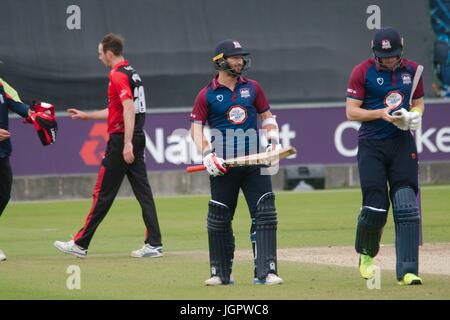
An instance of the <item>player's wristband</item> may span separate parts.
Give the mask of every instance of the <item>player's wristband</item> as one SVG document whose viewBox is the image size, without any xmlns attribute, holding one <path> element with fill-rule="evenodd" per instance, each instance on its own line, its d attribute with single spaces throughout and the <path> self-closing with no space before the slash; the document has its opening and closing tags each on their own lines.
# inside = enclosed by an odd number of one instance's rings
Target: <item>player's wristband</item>
<svg viewBox="0 0 450 320">
<path fill-rule="evenodd" d="M 276 116 L 274 115 L 271 116 L 273 117 L 266 118 L 266 119 L 262 121 L 261 126 L 263 128 L 268 125 L 272 125 L 277 128 L 278 128 L 278 124 L 276 120 Z"/>
<path fill-rule="evenodd" d="M 416 112 L 420 114 L 422 116 L 424 112 L 424 110 L 418 107 L 415 107 L 411 109 L 410 112 Z"/>
<path fill-rule="evenodd" d="M 203 157 L 205 157 L 209 154 L 214 152 L 215 150 L 213 148 L 209 148 L 211 149 L 208 149 L 202 153 Z"/>
</svg>

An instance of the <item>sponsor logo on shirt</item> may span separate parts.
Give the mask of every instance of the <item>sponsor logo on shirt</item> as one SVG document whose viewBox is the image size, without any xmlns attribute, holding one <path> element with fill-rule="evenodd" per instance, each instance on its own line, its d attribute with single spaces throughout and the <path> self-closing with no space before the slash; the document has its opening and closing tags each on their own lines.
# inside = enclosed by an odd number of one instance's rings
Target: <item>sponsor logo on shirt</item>
<svg viewBox="0 0 450 320">
<path fill-rule="evenodd" d="M 250 92 L 249 88 L 241 88 L 240 90 L 240 94 L 242 98 L 249 98 L 250 96 Z"/>
<path fill-rule="evenodd" d="M 354 95 L 358 94 L 357 93 L 357 91 L 353 89 L 349 88 L 347 89 L 347 93 Z"/>
<path fill-rule="evenodd" d="M 384 100 L 384 103 L 386 107 L 391 107 L 394 109 L 398 107 L 403 103 L 404 99 L 404 95 L 399 91 L 390 91 L 386 96 Z"/>
<path fill-rule="evenodd" d="M 227 117 L 230 122 L 236 125 L 241 124 L 245 122 L 247 118 L 247 110 L 243 107 L 239 105 L 235 105 L 230 108 L 227 113 Z"/>
</svg>

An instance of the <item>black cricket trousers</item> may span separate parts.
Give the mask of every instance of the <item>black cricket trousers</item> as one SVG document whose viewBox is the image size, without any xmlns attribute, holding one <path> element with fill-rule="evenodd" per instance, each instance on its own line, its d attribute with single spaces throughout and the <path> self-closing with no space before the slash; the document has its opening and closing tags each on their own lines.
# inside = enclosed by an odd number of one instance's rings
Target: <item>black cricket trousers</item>
<svg viewBox="0 0 450 320">
<path fill-rule="evenodd" d="M 0 216 L 1 216 L 8 203 L 10 199 L 11 190 L 12 186 L 12 171 L 10 166 L 9 157 L 4 158 L 0 158 Z"/>
<path fill-rule="evenodd" d="M 144 160 L 145 144 L 145 137 L 143 133 L 135 133 L 133 137 L 133 151 L 135 158 L 134 162 L 130 166 L 123 160 L 124 135 L 119 133 L 110 135 L 105 155 L 99 172 L 98 177 L 93 194 L 93 203 L 91 209 L 84 226 L 73 239 L 77 245 L 85 249 L 89 247 L 90 242 L 97 228 L 109 210 L 118 192 L 125 175 L 127 176 L 133 191 L 141 207 L 144 222 L 147 230 L 146 235 L 145 242 L 153 246 L 162 246 L 161 235 L 153 196 L 150 185 L 148 181 L 146 167 Z"/>
</svg>

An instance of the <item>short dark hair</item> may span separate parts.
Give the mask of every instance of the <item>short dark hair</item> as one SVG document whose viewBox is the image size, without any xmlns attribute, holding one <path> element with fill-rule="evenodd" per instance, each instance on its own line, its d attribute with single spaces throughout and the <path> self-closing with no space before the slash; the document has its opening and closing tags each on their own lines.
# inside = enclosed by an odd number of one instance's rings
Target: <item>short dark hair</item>
<svg viewBox="0 0 450 320">
<path fill-rule="evenodd" d="M 110 51 L 116 56 L 121 56 L 123 52 L 124 43 L 124 39 L 120 35 L 112 34 L 114 33 L 109 33 L 103 38 L 101 42 L 103 49 L 104 53 L 105 53 L 109 50 Z"/>
</svg>

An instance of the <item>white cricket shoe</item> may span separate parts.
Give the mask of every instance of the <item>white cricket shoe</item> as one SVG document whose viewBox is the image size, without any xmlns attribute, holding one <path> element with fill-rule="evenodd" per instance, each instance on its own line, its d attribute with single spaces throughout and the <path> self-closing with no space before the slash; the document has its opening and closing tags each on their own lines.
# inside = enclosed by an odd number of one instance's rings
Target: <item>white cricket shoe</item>
<svg viewBox="0 0 450 320">
<path fill-rule="evenodd" d="M 212 277 L 206 280 L 205 283 L 206 286 L 216 286 L 223 285 L 221 278 L 218 276 L 212 276 Z M 235 282 L 233 275 L 230 275 L 230 285 L 233 285 Z"/>
<path fill-rule="evenodd" d="M 6 261 L 7 259 L 6 255 L 5 254 L 1 249 L 0 252 L 0 261 Z"/>
<path fill-rule="evenodd" d="M 163 250 L 162 246 L 160 246 L 154 247 L 149 244 L 144 244 L 143 247 L 135 251 L 131 251 L 131 257 L 140 258 L 147 257 L 151 257 L 151 258 L 155 257 L 159 257 L 163 256 Z"/>
<path fill-rule="evenodd" d="M 255 284 L 274 285 L 283 283 L 283 279 L 277 275 L 273 273 L 269 273 L 266 277 L 265 279 L 261 280 L 257 278 L 254 279 L 253 282 Z"/>
<path fill-rule="evenodd" d="M 54 242 L 54 246 L 59 250 L 65 253 L 73 255 L 79 258 L 85 258 L 87 255 L 88 250 L 83 249 L 77 245 L 75 244 L 73 240 L 71 240 L 67 242 L 57 241 Z"/>
</svg>

